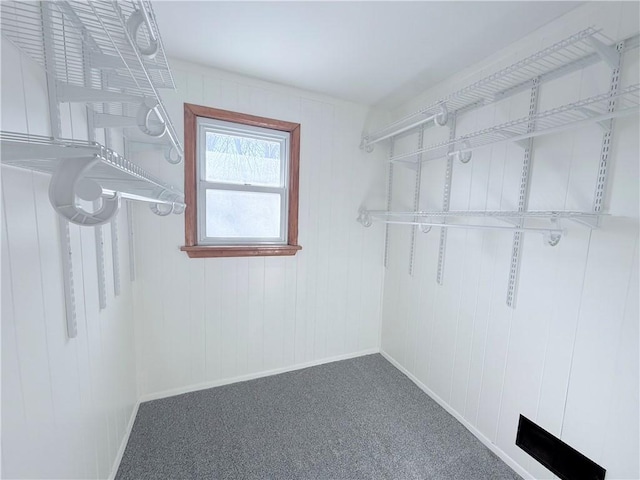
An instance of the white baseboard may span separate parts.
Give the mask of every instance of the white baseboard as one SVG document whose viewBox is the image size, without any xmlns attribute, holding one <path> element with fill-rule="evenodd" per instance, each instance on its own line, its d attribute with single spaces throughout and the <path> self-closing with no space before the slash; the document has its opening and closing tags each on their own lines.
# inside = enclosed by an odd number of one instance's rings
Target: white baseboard
<svg viewBox="0 0 640 480">
<path fill-rule="evenodd" d="M 419 380 L 390 355 L 386 352 L 380 349 L 380 354 L 399 370 L 415 383 L 415 384 L 449 413 L 464 426 L 488 448 L 507 464 L 517 473 L 525 479 L 530 480 L 536 479 L 520 465 L 516 462 L 508 455 L 493 443 L 475 427 L 470 423 L 447 403 Z"/>
<path fill-rule="evenodd" d="M 137 414 L 139 407 L 141 402 L 138 400 L 134 406 L 123 438 L 116 456 L 114 460 L 111 472 L 108 478 L 110 480 L 114 480 L 116 475 L 122 459 L 131 434 L 132 430 Z"/>
<path fill-rule="evenodd" d="M 280 368 L 239 376 L 191 385 L 186 386 L 164 391 L 144 395 L 140 398 L 140 402 L 143 402 L 160 399 L 182 394 L 211 388 L 255 379 L 311 367 L 371 354 L 379 353 L 380 349 L 376 347 L 357 352 L 330 357 L 314 361 L 296 364 Z"/>
</svg>

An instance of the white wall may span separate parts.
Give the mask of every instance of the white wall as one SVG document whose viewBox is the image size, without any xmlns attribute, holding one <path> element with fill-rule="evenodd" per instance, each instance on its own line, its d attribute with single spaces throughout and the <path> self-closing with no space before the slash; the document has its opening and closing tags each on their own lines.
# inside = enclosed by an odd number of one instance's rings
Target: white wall
<svg viewBox="0 0 640 480">
<path fill-rule="evenodd" d="M 367 232 L 355 221 L 358 209 L 376 180 L 382 181 L 382 159 L 363 155 L 359 150 L 360 130 L 368 111 L 362 106 L 177 61 L 171 61 L 179 92 L 163 94 L 169 113 L 182 137 L 183 102 L 192 103 L 301 123 L 299 244 L 304 248 L 294 257 L 189 259 L 179 248 L 184 242 L 183 216 L 155 217 L 145 206 L 138 206 L 136 213 L 136 253 L 138 276 L 135 289 L 139 378 L 143 398 L 209 385 L 246 375 L 257 375 L 276 369 L 285 369 L 338 356 L 358 354 L 378 348 L 380 319 L 382 236 L 378 226 Z M 141 154 L 136 160 L 151 170 L 157 168 L 165 180 L 182 186 L 183 166 L 158 165 Z"/>
<path fill-rule="evenodd" d="M 300 242 L 304 249 L 294 257 L 190 259 L 178 249 L 183 242 L 183 216 L 156 217 L 143 205 L 135 205 L 137 279 L 132 286 L 128 279 L 125 215 L 119 215 L 122 294 L 114 299 L 110 262 L 109 227 L 104 227 L 106 241 L 108 308 L 99 312 L 93 230 L 71 226 L 79 330 L 77 339 L 66 340 L 58 240 L 54 213 L 47 200 L 47 177 L 2 167 L 2 476 L 12 478 L 104 478 L 109 474 L 138 396 L 149 397 L 378 349 L 382 314 L 382 347 L 388 355 L 507 456 L 519 470 L 541 479 L 552 476 L 513 444 L 518 413 L 526 415 L 607 468 L 609 478 L 638 478 L 638 122 L 632 119 L 617 121 L 608 202 L 610 213 L 626 216 L 607 219 L 599 231 L 572 227 L 556 248 L 548 248 L 534 235 L 526 235 L 517 309 L 508 309 L 504 302 L 512 236 L 495 232 L 449 231 L 444 287 L 435 284 L 438 232 L 419 236 L 414 276 L 408 277 L 409 232 L 402 227 L 392 229 L 389 269 L 382 271 L 383 227 L 365 229 L 354 221 L 359 205 L 383 207 L 383 147 L 366 156 L 358 148 L 360 132 L 372 113 L 358 105 L 173 60 L 179 92 L 162 94 L 181 135 L 183 101 L 302 123 Z M 530 208 L 590 209 L 602 133 L 596 126 L 536 141 Z M 604 27 L 614 39 L 637 32 L 638 4 L 588 4 L 546 27 L 540 33 L 433 89 L 396 112 L 397 116 L 468 82 L 479 68 L 489 71 L 591 24 Z M 470 165 L 455 164 L 451 208 L 504 209 L 515 207 L 522 152 L 513 145 L 476 152 Z M 2 42 L 2 129 L 49 134 L 43 73 Z M 602 65 L 542 87 L 541 109 L 605 90 L 609 80 Z M 526 94 L 478 111 L 459 121 L 459 133 L 526 113 Z M 435 161 L 424 168 L 422 208 L 440 208 L 444 165 Z M 413 172 L 396 168 L 394 208 L 411 208 Z M 141 163 L 173 183 L 182 184 L 182 166 L 172 167 L 155 155 L 139 154 Z M 81 108 L 63 110 L 63 129 L 67 137 L 85 138 L 86 126 Z M 637 82 L 637 50 L 626 58 L 625 83 Z M 447 132 L 430 129 L 427 141 Z"/>
<path fill-rule="evenodd" d="M 492 231 L 449 229 L 443 287 L 435 283 L 440 230 L 418 235 L 414 276 L 409 276 L 409 227 L 392 228 L 383 304 L 382 350 L 484 439 L 497 447 L 521 474 L 538 478 L 553 478 L 551 473 L 514 445 L 519 414 L 524 414 L 607 469 L 607 479 L 638 478 L 638 376 L 638 116 L 616 121 L 607 205 L 613 217 L 603 220 L 601 229 L 592 231 L 567 224 L 568 233 L 555 248 L 545 246 L 538 235 L 525 234 L 517 308 L 510 309 L 505 304 L 511 250 L 512 234 Z M 535 140 L 530 209 L 591 210 L 603 132 L 598 125 Z M 586 4 L 533 35 L 429 91 L 394 114 L 398 117 L 524 56 L 593 24 L 614 40 L 638 33 L 638 3 L 606 3 Z M 476 151 L 469 164 L 454 163 L 451 209 L 516 210 L 523 151 L 516 145 L 503 145 Z M 540 110 L 607 91 L 610 71 L 601 64 L 540 87 Z M 528 114 L 528 93 L 459 117 L 458 134 L 469 132 Z M 445 161 L 435 161 L 424 165 L 421 209 L 442 209 Z M 394 209 L 412 209 L 414 172 L 396 166 Z M 626 55 L 622 86 L 638 82 L 638 49 Z M 425 144 L 447 138 L 447 129 L 429 128 Z M 416 149 L 417 135 L 398 144 L 398 149 Z"/>
<path fill-rule="evenodd" d="M 114 298 L 111 252 L 110 227 L 104 226 L 107 291 L 107 308 L 100 312 L 98 300 L 94 228 L 70 227 L 77 312 L 78 334 L 75 339 L 67 339 L 57 217 L 48 200 L 48 176 L 8 167 L 2 167 L 2 402 L 2 478 L 106 478 L 110 474 L 137 400 L 132 312 L 132 291 L 128 273 L 126 213 L 118 215 L 120 238 L 121 295 Z M 24 57 L 11 44 L 2 40 L 2 130 L 50 135 L 46 82 L 42 69 Z M 61 111 L 63 135 L 67 138 L 87 139 L 86 116 L 80 107 L 69 108 L 67 104 Z"/>
</svg>

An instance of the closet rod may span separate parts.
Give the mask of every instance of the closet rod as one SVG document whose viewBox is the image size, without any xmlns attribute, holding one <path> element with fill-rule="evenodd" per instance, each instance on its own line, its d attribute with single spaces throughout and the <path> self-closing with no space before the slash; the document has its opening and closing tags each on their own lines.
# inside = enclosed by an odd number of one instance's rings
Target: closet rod
<svg viewBox="0 0 640 480">
<path fill-rule="evenodd" d="M 489 225 L 465 224 L 459 224 L 447 222 L 430 222 L 403 220 L 387 220 L 372 216 L 369 221 L 360 221 L 366 227 L 371 226 L 371 220 L 381 223 L 388 224 L 410 225 L 420 227 L 423 233 L 429 233 L 432 227 L 440 227 L 466 229 L 485 230 L 498 230 L 514 232 L 530 232 L 542 234 L 545 238 L 545 240 L 550 246 L 554 246 L 558 244 L 564 232 L 562 229 L 556 228 L 533 227 L 515 226 Z"/>
</svg>

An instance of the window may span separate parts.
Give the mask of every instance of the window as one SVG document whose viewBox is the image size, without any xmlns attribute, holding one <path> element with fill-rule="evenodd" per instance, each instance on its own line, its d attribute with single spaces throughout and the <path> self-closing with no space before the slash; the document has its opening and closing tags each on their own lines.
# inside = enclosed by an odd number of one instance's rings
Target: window
<svg viewBox="0 0 640 480">
<path fill-rule="evenodd" d="M 299 150 L 300 146 L 300 124 L 292 123 L 189 104 L 185 104 L 185 203 L 185 245 L 181 248 L 191 257 L 294 255 L 301 248 L 297 243 Z"/>
</svg>

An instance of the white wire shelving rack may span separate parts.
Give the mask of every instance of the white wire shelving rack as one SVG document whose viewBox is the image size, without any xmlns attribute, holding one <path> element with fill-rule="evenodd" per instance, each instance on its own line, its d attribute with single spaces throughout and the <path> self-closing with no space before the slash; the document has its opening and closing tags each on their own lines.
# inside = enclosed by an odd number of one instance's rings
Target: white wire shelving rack
<svg viewBox="0 0 640 480">
<path fill-rule="evenodd" d="M 58 103 L 75 102 L 91 104 L 93 112 L 92 124 L 94 128 L 122 127 L 129 129 L 138 128 L 143 135 L 132 134 L 136 140 L 165 145 L 171 150 L 164 155 L 172 163 L 179 163 L 183 155 L 183 146 L 163 104 L 158 90 L 164 88 L 176 89 L 169 67 L 150 2 L 139 0 L 115 1 L 101 0 L 88 2 L 80 1 L 26 2 L 10 1 L 0 2 L 0 29 L 3 35 L 55 78 L 54 91 L 50 93 Z"/>
<path fill-rule="evenodd" d="M 388 225 L 408 225 L 412 227 L 412 237 L 409 252 L 409 275 L 413 273 L 415 241 L 414 237 L 416 228 L 427 234 L 433 227 L 440 227 L 437 276 L 437 283 L 443 285 L 447 232 L 451 228 L 510 231 L 513 235 L 506 301 L 508 307 L 515 307 L 516 301 L 524 233 L 529 232 L 541 234 L 548 245 L 557 246 L 570 224 L 579 224 L 590 229 L 598 228 L 602 217 L 607 215 L 604 203 L 611 158 L 611 142 L 616 118 L 637 115 L 640 109 L 640 84 L 621 87 L 623 52 L 639 46 L 639 34 L 615 43 L 594 28 L 588 28 L 521 60 L 402 118 L 373 133 L 363 135 L 360 147 L 369 153 L 376 144 L 385 140 L 390 141 L 389 172 L 397 164 L 412 167 L 416 176 L 416 188 L 420 189 L 421 164 L 438 159 L 446 160 L 442 209 L 437 211 L 422 210 L 414 200 L 414 211 L 393 211 L 391 207 L 392 177 L 390 173 L 387 195 L 387 210 L 369 210 L 363 206 L 358 213 L 358 221 L 367 228 L 374 222 L 386 223 L 385 252 L 385 267 L 389 246 Z M 593 202 L 591 211 L 529 211 L 528 206 L 535 138 L 585 126 L 597 124 L 603 132 Z M 474 150 L 508 142 L 522 147 L 522 164 L 517 211 L 449 211 L 454 161 L 470 162 Z M 602 62 L 611 69 L 609 88 L 607 92 L 540 112 L 538 108 L 541 84 L 594 64 Z M 456 135 L 456 120 L 461 115 L 524 91 L 529 91 L 529 110 L 526 116 L 463 135 Z M 433 125 L 448 126 L 449 132 L 448 140 L 430 144 L 423 142 L 425 128 Z M 418 144 L 414 151 L 395 153 L 394 143 L 399 137 L 417 133 Z M 419 190 L 414 197 L 419 199 Z"/>
<path fill-rule="evenodd" d="M 452 156 L 465 163 L 471 159 L 471 152 L 479 148 L 506 142 L 522 142 L 530 138 L 556 133 L 593 123 L 602 122 L 614 118 L 637 114 L 640 106 L 640 85 L 636 84 L 620 90 L 617 94 L 605 93 L 533 115 L 524 117 L 449 140 L 428 146 L 415 151 L 391 157 L 388 161 L 415 163 L 419 155 L 422 162 Z M 533 120 L 535 128 L 527 128 Z"/>
<path fill-rule="evenodd" d="M 509 96 L 531 88 L 535 82 L 542 83 L 603 60 L 613 67 L 617 56 L 615 48 L 609 45 L 611 41 L 597 30 L 590 27 L 523 59 L 416 111 L 397 120 L 374 132 L 364 134 L 360 146 L 367 151 L 371 151 L 376 143 L 404 133 L 410 132 L 422 125 L 434 123 L 441 126 L 446 125 L 449 114 L 466 111 L 496 102 Z"/>
<path fill-rule="evenodd" d="M 153 176 L 115 152 L 96 142 L 71 140 L 3 131 L 0 135 L 0 148 L 2 164 L 53 175 L 49 190 L 49 197 L 54 209 L 68 221 L 81 225 L 99 225 L 109 222 L 117 212 L 121 199 L 149 202 L 156 214 L 183 213 L 185 206 L 183 193 Z M 96 212 L 87 211 L 83 207 L 79 199 L 89 202 L 98 200 L 102 198 L 102 209 Z"/>
<path fill-rule="evenodd" d="M 364 209 L 359 209 L 358 222 L 366 227 L 371 226 L 374 221 L 386 224 L 393 224 L 418 226 L 423 233 L 428 233 L 432 227 L 439 227 L 490 230 L 503 230 L 515 232 L 534 232 L 542 234 L 549 245 L 556 246 L 564 233 L 562 221 L 570 221 L 591 228 L 597 228 L 599 219 L 607 214 L 572 211 L 470 211 L 424 211 L 406 212 L 375 210 L 368 210 Z M 486 220 L 497 220 L 503 224 L 496 224 L 486 223 Z M 535 225 L 525 225 L 524 221 L 533 223 L 537 221 Z"/>
<path fill-rule="evenodd" d="M 141 142 L 164 150 L 164 159 L 173 164 L 181 163 L 184 150 L 158 91 L 176 88 L 166 57 L 151 3 L 147 0 L 104 0 L 86 1 L 57 0 L 53 1 L 0 1 L 0 33 L 26 56 L 42 67 L 46 75 L 50 137 L 0 131 L 1 164 L 50 174 L 49 199 L 58 216 L 58 222 L 68 338 L 77 336 L 73 262 L 74 253 L 69 223 L 93 227 L 95 237 L 98 297 L 101 309 L 107 304 L 103 224 L 110 222 L 115 296 L 119 294 L 118 245 L 117 215 L 122 199 L 149 202 L 152 211 L 160 216 L 183 213 L 185 206 L 182 192 L 164 183 L 111 149 L 113 128 L 124 140 L 124 151 L 129 152 L 132 142 Z M 61 106 L 70 103 L 86 105 L 87 142 L 62 139 Z M 96 142 L 98 129 L 104 129 L 103 144 Z"/>
</svg>

